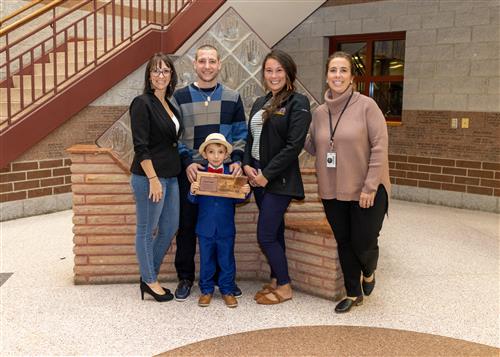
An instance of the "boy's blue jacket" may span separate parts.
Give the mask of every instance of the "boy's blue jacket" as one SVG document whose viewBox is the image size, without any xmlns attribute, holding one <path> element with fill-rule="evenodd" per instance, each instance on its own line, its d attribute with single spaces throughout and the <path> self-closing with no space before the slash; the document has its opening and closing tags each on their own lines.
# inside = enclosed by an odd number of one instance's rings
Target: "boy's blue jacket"
<svg viewBox="0 0 500 357">
<path fill-rule="evenodd" d="M 220 197 L 200 195 L 192 195 L 189 190 L 188 196 L 188 200 L 192 203 L 199 205 L 198 216 L 196 228 L 196 234 L 201 236 L 212 237 L 216 235 L 220 237 L 225 237 L 234 236 L 236 232 L 234 219 L 235 213 L 235 204 L 243 202 L 248 198 L 249 194 L 244 199 L 240 199 Z M 224 174 L 230 174 L 228 165 L 224 164 Z"/>
</svg>

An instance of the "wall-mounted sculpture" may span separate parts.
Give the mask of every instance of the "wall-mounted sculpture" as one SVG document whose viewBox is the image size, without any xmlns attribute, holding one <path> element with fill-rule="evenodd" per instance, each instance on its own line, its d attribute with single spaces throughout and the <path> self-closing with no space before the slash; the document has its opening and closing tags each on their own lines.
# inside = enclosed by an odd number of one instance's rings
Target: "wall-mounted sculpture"
<svg viewBox="0 0 500 357">
<path fill-rule="evenodd" d="M 218 78 L 219 82 L 239 92 L 242 98 L 245 110 L 248 116 L 252 105 L 256 98 L 265 94 L 261 81 L 261 67 L 263 58 L 271 50 L 257 34 L 253 31 L 233 8 L 229 8 L 186 52 L 175 60 L 175 65 L 178 75 L 178 87 L 184 87 L 197 79 L 193 69 L 193 63 L 196 49 L 203 44 L 209 44 L 217 48 L 222 60 L 222 68 Z M 129 112 L 125 112 L 96 142 L 98 146 L 112 148 L 122 161 L 130 164 L 133 158 L 133 150 L 131 136 Z M 297 90 L 308 97 L 311 103 L 311 110 L 318 106 L 317 101 L 304 87 L 298 79 L 296 82 Z M 300 71 L 297 76 L 300 78 Z"/>
</svg>

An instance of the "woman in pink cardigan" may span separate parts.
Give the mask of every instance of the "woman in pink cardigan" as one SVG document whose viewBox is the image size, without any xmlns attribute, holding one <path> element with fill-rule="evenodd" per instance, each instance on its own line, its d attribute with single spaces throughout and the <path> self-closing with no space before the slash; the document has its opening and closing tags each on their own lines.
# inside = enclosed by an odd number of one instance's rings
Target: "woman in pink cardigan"
<svg viewBox="0 0 500 357">
<path fill-rule="evenodd" d="M 374 100 L 355 91 L 353 84 L 354 79 L 352 57 L 344 52 L 336 52 L 328 58 L 326 69 L 326 82 L 329 87 L 324 95 L 325 102 L 315 110 L 304 149 L 316 157 L 315 165 L 318 179 L 319 192 L 327 219 L 333 231 L 337 244 L 340 263 L 344 277 L 344 282 L 347 295 L 335 308 L 336 313 L 348 312 L 353 306 L 362 305 L 364 295 L 369 296 L 375 285 L 375 272 L 379 255 L 378 238 L 388 206 L 388 196 L 390 192 L 390 185 L 388 163 L 388 137 L 385 118 Z"/>
</svg>

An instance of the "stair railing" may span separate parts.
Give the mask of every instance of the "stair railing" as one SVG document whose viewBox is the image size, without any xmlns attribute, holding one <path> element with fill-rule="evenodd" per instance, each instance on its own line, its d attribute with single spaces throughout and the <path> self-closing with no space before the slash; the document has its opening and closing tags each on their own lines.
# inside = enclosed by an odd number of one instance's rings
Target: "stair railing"
<svg viewBox="0 0 500 357">
<path fill-rule="evenodd" d="M 111 56 L 116 51 L 153 28 L 165 29 L 178 13 L 179 13 L 195 0 L 82 0 L 59 15 L 56 6 L 47 9 L 51 4 L 59 5 L 67 1 L 74 5 L 75 0 L 55 0 L 42 9 L 52 12 L 52 17 L 31 30 L 39 16 L 28 15 L 31 20 L 22 19 L 0 30 L 0 39 L 3 45 L 0 49 L 0 60 L 6 59 L 4 63 L 0 63 L 0 89 L 6 93 L 7 105 L 6 112 L 0 112 L 0 132 L 5 131 L 24 115 L 36 109 L 36 105 L 64 89 L 73 79 L 94 68 Z M 19 92 L 19 102 L 12 101 L 15 89 Z M 26 30 L 17 38 L 11 39 L 23 26 Z M 58 61 L 64 63 L 64 68 L 58 66 Z M 41 73 L 35 76 L 36 70 L 41 68 Z M 15 82 L 19 85 L 18 89 L 14 86 Z"/>
<path fill-rule="evenodd" d="M 24 12 L 30 9 L 36 5 L 44 1 L 45 0 L 32 0 L 31 2 L 26 4 L 20 8 L 16 10 L 10 14 L 1 19 L 0 20 L 0 26 L 1 26 L 6 22 L 18 16 Z"/>
</svg>

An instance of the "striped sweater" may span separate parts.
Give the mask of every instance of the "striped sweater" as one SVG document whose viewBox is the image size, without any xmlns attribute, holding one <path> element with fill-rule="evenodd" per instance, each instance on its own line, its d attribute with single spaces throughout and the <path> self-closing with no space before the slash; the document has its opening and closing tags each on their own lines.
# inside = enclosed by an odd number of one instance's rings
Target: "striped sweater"
<svg viewBox="0 0 500 357">
<path fill-rule="evenodd" d="M 242 101 L 239 93 L 218 83 L 216 87 L 205 89 L 199 88 L 192 84 L 176 91 L 173 96 L 179 106 L 184 126 L 183 134 L 180 140 L 179 151 L 184 169 L 194 162 L 202 164 L 207 163 L 198 152 L 200 146 L 208 135 L 212 133 L 222 133 L 233 146 L 231 157 L 232 162 L 242 160 L 247 134 L 247 125 Z"/>
</svg>

